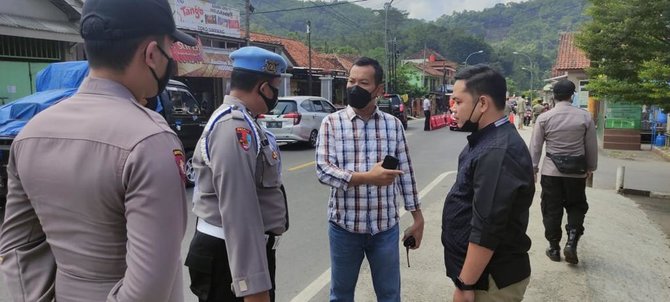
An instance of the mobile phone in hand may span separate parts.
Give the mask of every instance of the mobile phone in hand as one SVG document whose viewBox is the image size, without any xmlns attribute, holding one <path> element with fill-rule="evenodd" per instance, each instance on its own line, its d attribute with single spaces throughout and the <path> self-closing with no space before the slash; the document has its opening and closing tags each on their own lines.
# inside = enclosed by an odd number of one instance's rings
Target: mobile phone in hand
<svg viewBox="0 0 670 302">
<path fill-rule="evenodd" d="M 399 162 L 399 160 L 393 156 L 389 155 L 386 155 L 382 164 L 382 167 L 386 169 L 394 170 L 397 169 Z"/>
</svg>

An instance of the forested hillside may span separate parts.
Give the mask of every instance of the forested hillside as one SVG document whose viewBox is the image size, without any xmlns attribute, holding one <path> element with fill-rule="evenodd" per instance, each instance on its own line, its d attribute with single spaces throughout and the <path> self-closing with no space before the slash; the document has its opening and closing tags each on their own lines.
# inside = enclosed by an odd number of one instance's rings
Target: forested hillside
<svg viewBox="0 0 670 302">
<path fill-rule="evenodd" d="M 468 64 L 488 63 L 498 67 L 511 80 L 510 84 L 520 83 L 519 88 L 527 89 L 529 85 L 529 73 L 520 68 L 528 66 L 528 59 L 512 54 L 516 51 L 526 53 L 532 58 L 535 76 L 535 87 L 540 87 L 542 79 L 548 76 L 556 56 L 559 32 L 576 30 L 587 18 L 583 13 L 588 0 L 533 0 L 519 3 L 500 4 L 482 11 L 467 11 L 441 17 L 433 22 L 408 18 L 406 12 L 391 8 L 388 12 L 389 39 L 396 42 L 400 58 L 427 47 L 437 50 L 450 60 L 461 63 L 474 51 L 483 50 L 484 54 L 472 56 Z M 369 56 L 384 60 L 384 36 L 385 12 L 381 3 L 378 8 L 370 9 L 342 1 L 309 1 L 285 0 L 251 0 L 255 10 L 251 19 L 251 29 L 256 31 L 286 36 L 306 41 L 306 22 L 311 20 L 312 44 L 315 49 L 327 53 L 344 53 Z M 244 12 L 244 0 L 210 0 L 215 2 L 237 8 Z"/>
</svg>

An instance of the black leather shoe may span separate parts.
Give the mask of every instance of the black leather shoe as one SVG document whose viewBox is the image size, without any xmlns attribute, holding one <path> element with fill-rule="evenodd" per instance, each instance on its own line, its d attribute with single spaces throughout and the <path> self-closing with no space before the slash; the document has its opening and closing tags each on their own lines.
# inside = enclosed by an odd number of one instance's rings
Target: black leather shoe
<svg viewBox="0 0 670 302">
<path fill-rule="evenodd" d="M 556 262 L 560 262 L 561 261 L 560 250 L 560 246 L 559 242 L 550 242 L 550 246 L 546 249 L 546 254 L 549 259 Z"/>
<path fill-rule="evenodd" d="M 578 264 L 579 260 L 577 254 L 577 246 L 580 236 L 575 228 L 568 230 L 568 240 L 564 249 L 564 254 L 566 262 L 573 264 Z"/>
</svg>

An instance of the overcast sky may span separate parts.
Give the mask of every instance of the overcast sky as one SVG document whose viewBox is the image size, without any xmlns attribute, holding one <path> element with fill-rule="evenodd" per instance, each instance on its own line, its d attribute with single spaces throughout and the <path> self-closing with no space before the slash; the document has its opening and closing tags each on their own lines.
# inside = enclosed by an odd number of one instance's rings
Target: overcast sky
<svg viewBox="0 0 670 302">
<path fill-rule="evenodd" d="M 522 2 L 525 0 L 394 0 L 392 4 L 395 7 L 409 12 L 409 17 L 414 18 L 432 21 L 445 14 L 450 14 L 455 11 L 459 12 L 465 10 L 483 10 L 484 8 L 493 7 L 496 3 Z M 368 1 L 356 3 L 362 6 L 375 9 L 382 9 L 385 3 L 391 1 L 389 0 L 366 0 Z"/>
</svg>

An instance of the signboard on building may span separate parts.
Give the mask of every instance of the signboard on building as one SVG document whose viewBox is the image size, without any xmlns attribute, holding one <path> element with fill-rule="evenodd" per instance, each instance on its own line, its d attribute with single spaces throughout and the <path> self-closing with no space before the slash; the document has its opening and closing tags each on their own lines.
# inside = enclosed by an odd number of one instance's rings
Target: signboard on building
<svg viewBox="0 0 670 302">
<path fill-rule="evenodd" d="M 220 35 L 241 38 L 240 29 L 240 11 L 202 0 L 173 0 L 173 13 L 177 28 L 192 30 L 203 33 L 215 35 Z"/>
<path fill-rule="evenodd" d="M 233 50 L 207 47 L 203 47 L 199 38 L 196 46 L 190 47 L 178 42 L 173 44 L 171 49 L 173 57 L 178 64 L 177 69 L 177 76 L 190 77 L 230 78 L 232 70 L 232 61 L 229 56 Z"/>
</svg>

